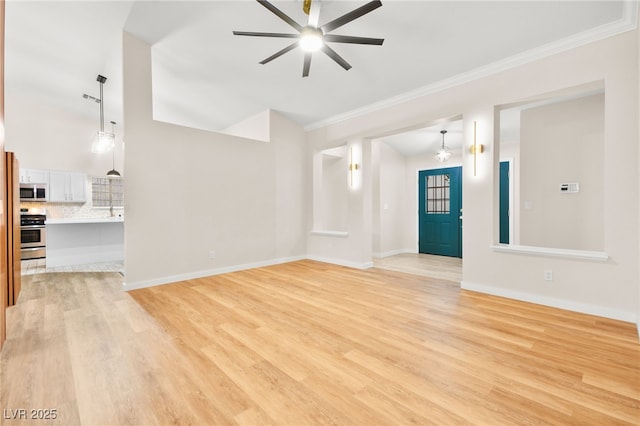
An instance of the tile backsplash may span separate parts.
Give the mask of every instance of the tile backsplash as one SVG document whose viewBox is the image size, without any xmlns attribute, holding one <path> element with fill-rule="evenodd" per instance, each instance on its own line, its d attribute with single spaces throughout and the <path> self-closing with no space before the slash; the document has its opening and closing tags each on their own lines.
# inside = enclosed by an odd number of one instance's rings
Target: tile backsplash
<svg viewBox="0 0 640 426">
<path fill-rule="evenodd" d="M 93 207 L 92 203 L 91 182 L 90 176 L 85 187 L 87 200 L 84 204 L 76 203 L 42 202 L 20 202 L 20 208 L 47 208 L 47 217 L 52 219 L 55 218 L 106 218 L 110 217 L 110 209 L 107 207 Z M 113 211 L 115 216 L 124 216 L 124 209 L 121 207 L 114 207 Z"/>
<path fill-rule="evenodd" d="M 39 202 L 21 202 L 21 208 L 47 208 L 47 218 L 105 218 L 110 217 L 110 212 L 109 208 L 99 207 L 101 208 L 93 208 L 90 200 L 83 204 L 56 203 L 52 202 L 43 203 Z M 123 208 L 114 208 L 114 216 L 123 216 L 124 213 Z"/>
</svg>

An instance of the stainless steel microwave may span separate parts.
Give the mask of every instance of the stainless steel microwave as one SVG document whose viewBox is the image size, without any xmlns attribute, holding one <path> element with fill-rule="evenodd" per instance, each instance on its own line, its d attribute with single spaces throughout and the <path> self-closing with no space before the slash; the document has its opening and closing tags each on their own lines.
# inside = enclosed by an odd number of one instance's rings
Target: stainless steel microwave
<svg viewBox="0 0 640 426">
<path fill-rule="evenodd" d="M 46 202 L 48 199 L 48 191 L 47 184 L 43 184 L 31 183 L 27 184 L 23 183 L 20 186 L 20 201 L 35 201 Z"/>
</svg>

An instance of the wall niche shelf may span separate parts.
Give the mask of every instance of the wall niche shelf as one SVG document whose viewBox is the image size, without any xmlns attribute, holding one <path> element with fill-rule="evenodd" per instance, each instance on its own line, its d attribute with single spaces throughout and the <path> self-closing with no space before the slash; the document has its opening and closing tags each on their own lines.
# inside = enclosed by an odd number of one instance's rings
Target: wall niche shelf
<svg viewBox="0 0 640 426">
<path fill-rule="evenodd" d="M 588 260 L 605 262 L 610 258 L 606 252 L 567 249 L 516 245 L 501 245 L 492 245 L 491 249 L 498 252 L 517 254 L 523 254 L 574 259 Z"/>
</svg>

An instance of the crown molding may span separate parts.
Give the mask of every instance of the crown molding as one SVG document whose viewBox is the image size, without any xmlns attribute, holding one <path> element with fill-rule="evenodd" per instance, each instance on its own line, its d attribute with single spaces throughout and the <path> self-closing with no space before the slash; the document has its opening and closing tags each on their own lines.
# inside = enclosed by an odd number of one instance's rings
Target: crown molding
<svg viewBox="0 0 640 426">
<path fill-rule="evenodd" d="M 419 88 L 369 105 L 310 124 L 304 127 L 304 131 L 312 131 L 400 104 L 421 97 L 438 92 L 526 64 L 549 56 L 636 29 L 638 25 L 639 0 L 632 0 L 623 2 L 622 16 L 619 20 L 567 37 L 492 63 Z"/>
</svg>

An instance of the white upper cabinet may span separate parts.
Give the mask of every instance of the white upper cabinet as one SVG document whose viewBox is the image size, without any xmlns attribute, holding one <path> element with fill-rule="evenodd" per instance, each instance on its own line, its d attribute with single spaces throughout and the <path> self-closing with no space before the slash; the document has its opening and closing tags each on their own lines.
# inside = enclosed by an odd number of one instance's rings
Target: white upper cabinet
<svg viewBox="0 0 640 426">
<path fill-rule="evenodd" d="M 28 169 L 24 169 L 20 168 L 20 183 L 32 183 L 45 184 L 49 183 L 49 177 L 50 173 L 48 170 Z"/>
<path fill-rule="evenodd" d="M 49 202 L 58 202 L 81 203 L 86 202 L 86 185 L 87 175 L 82 173 L 50 171 L 49 188 Z"/>
</svg>

